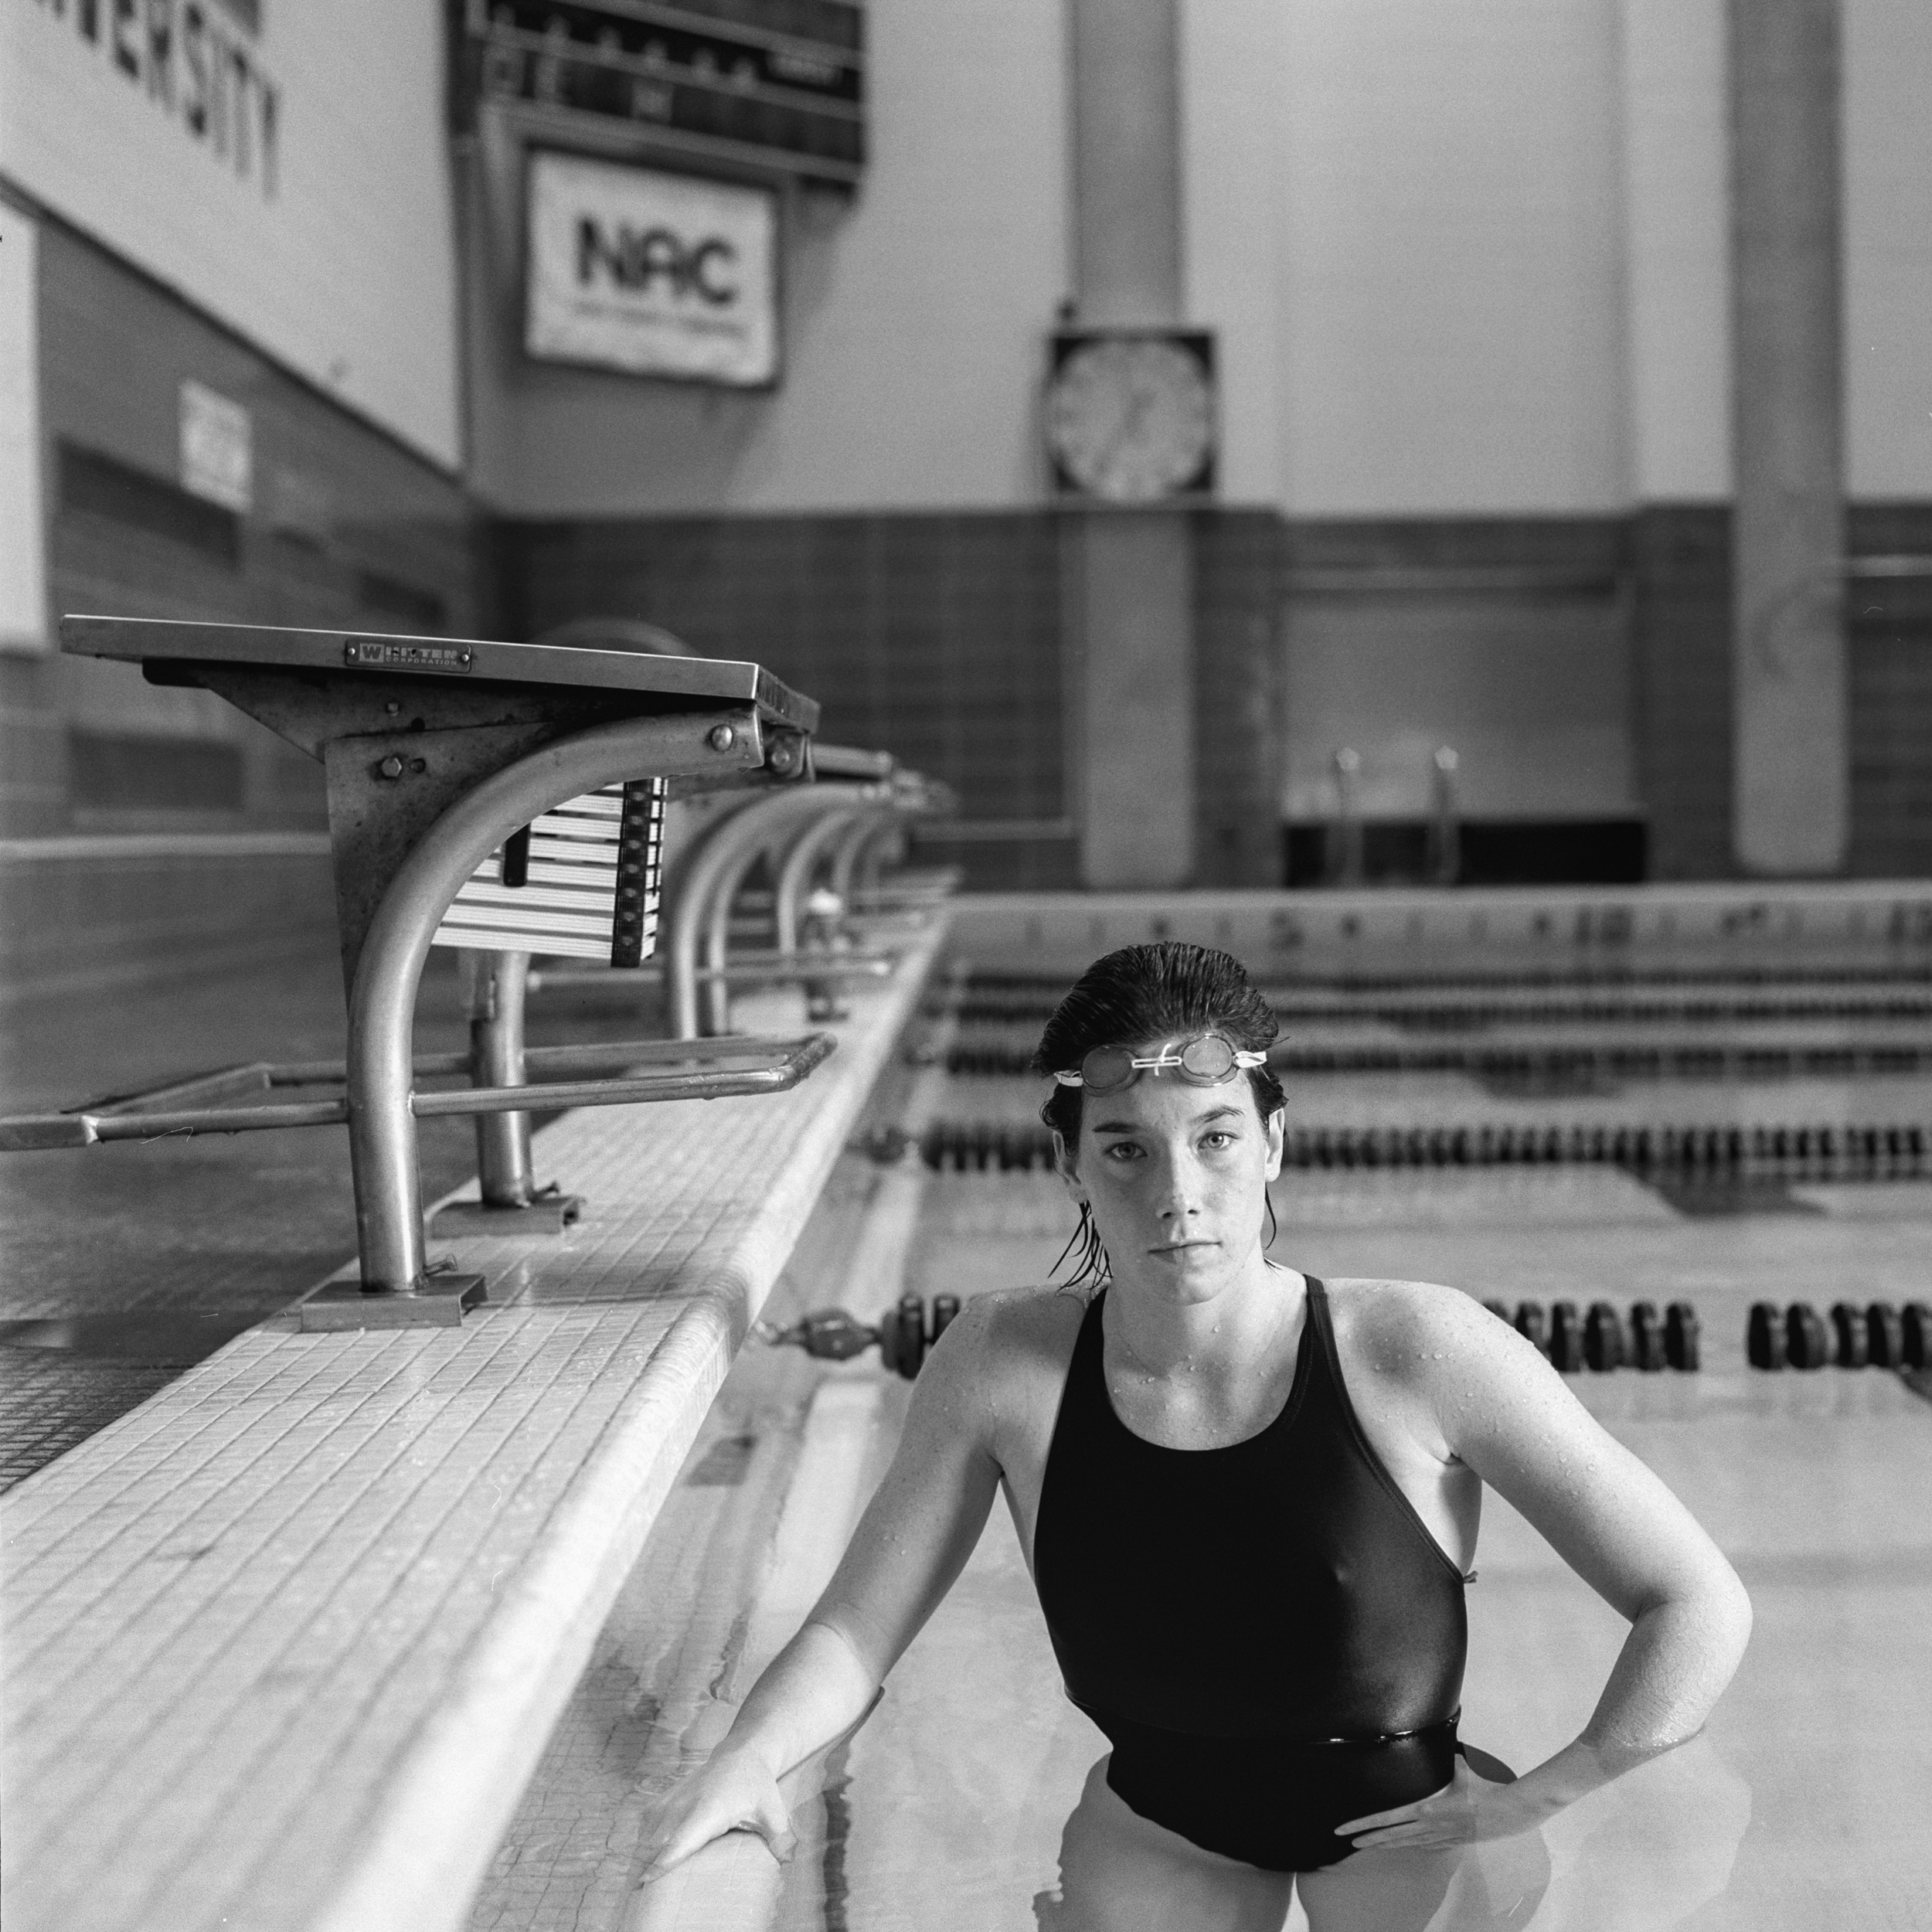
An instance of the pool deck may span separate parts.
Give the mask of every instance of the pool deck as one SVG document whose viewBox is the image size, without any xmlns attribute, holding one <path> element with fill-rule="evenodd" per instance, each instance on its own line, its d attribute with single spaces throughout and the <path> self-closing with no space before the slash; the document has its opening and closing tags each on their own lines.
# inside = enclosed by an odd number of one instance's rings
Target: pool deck
<svg viewBox="0 0 1932 1932">
<path fill-rule="evenodd" d="M 539 1136 L 539 1158 L 589 1199 L 583 1221 L 563 1238 L 473 1238 L 449 1244 L 459 1264 L 488 1277 L 490 1307 L 459 1328 L 301 1334 L 291 1315 L 260 1324 L 0 1500 L 7 1628 L 5 1748 L 9 1925 L 19 1932 L 430 1931 L 464 1923 L 471 1894 L 738 1347 L 785 1262 L 919 997 L 945 930 L 937 918 L 886 981 L 855 989 L 832 1060 L 790 1094 L 578 1113 Z"/>
</svg>

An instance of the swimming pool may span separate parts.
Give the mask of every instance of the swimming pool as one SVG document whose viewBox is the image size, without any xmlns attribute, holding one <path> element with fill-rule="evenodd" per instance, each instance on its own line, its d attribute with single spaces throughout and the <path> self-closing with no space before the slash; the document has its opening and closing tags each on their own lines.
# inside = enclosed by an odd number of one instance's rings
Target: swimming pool
<svg viewBox="0 0 1932 1932">
<path fill-rule="evenodd" d="M 1483 1066 L 1299 1070 L 1289 1079 L 1291 1130 L 1590 1126 L 1791 1125 L 1791 1159 L 1716 1179 L 1608 1159 L 1366 1165 L 1310 1160 L 1277 1185 L 1277 1258 L 1323 1276 L 1423 1276 L 1505 1304 L 1690 1300 L 1702 1320 L 1700 1370 L 1578 1373 L 1578 1396 L 1682 1496 L 1739 1569 L 1757 1611 L 1751 1649 L 1703 1736 L 1573 1805 L 1532 1842 L 1487 1848 L 1415 1923 L 1650 1928 L 1886 1927 L 1932 1923 L 1932 1885 L 1917 1858 L 1932 1779 L 1932 1406 L 1886 1369 L 1753 1370 L 1743 1346 L 1750 1304 L 1932 1299 L 1932 1175 L 1795 1155 L 1795 1123 L 1932 1121 L 1926 1078 L 1915 1066 L 1823 1058 L 1884 1024 L 1842 1011 L 1818 1017 L 1633 1018 L 1610 1029 L 1621 1042 L 1777 1046 L 1784 1059 L 1655 1073 L 1631 1057 L 1543 1085 Z M 869 1356 L 842 1366 L 754 1346 L 741 1358 L 477 1903 L 475 1927 L 760 1927 L 1092 1929 L 1175 1923 L 1125 1874 L 1097 1871 L 1076 1809 L 1104 1740 L 1065 1699 L 1013 1530 L 998 1511 L 961 1580 L 900 1665 L 869 1723 L 800 1780 L 799 1852 L 781 1873 L 753 1849 L 727 1883 L 633 1889 L 636 1845 L 653 1801 L 807 1609 L 854 1510 L 890 1453 L 906 1391 Z M 876 1107 L 944 1165 L 847 1156 L 784 1291 L 791 1309 L 842 1301 L 871 1315 L 900 1291 L 967 1294 L 1045 1277 L 1071 1222 L 1055 1181 L 1024 1161 L 1038 1083 L 999 1070 L 1027 1015 L 974 1018 L 970 998 Z M 1568 1741 L 1587 1719 L 1625 1628 L 1504 1503 L 1489 1497 L 1473 1589 L 1463 1734 L 1520 1770 Z M 1523 1022 L 1485 1019 L 1481 1037 L 1523 1046 Z M 1422 1032 L 1398 1018 L 1363 1022 L 1398 1045 Z"/>
</svg>

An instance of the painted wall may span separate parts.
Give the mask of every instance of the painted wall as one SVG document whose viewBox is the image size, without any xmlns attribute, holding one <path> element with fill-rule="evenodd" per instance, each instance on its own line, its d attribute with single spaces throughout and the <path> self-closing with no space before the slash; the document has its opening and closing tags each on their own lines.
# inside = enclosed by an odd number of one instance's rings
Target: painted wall
<svg viewBox="0 0 1932 1932">
<path fill-rule="evenodd" d="M 1624 264 L 1627 490 L 1635 502 L 1706 503 L 1727 498 L 1731 487 L 1730 353 L 1726 27 L 1723 0 L 1621 0 L 1621 120 Z"/>
<path fill-rule="evenodd" d="M 255 9 L 207 4 L 138 5 L 131 0 L 14 0 L 0 12 L 0 175 L 32 199 L 234 328 L 300 376 L 447 468 L 461 460 L 454 240 L 444 118 L 441 11 L 433 5 L 337 0 L 327 7 L 266 5 L 254 31 L 241 24 Z"/>
<path fill-rule="evenodd" d="M 1430 607 L 1310 599 L 1295 611 L 1287 665 L 1285 816 L 1325 818 L 1338 810 L 1332 760 L 1345 743 L 1361 757 L 1356 803 L 1365 818 L 1425 818 L 1432 809 L 1431 757 L 1439 745 L 1458 753 L 1457 800 L 1472 818 L 1538 820 L 1625 816 L 1633 808 L 1628 662 L 1621 610 L 1602 602 L 1538 604 L 1475 596 Z"/>
<path fill-rule="evenodd" d="M 46 645 L 46 603 L 39 390 L 38 224 L 22 212 L 0 199 L 0 650 L 41 650 Z"/>
<path fill-rule="evenodd" d="M 1719 502 L 1730 487 L 1725 39 L 1719 0 L 1185 0 L 1182 10 L 1185 273 L 1189 316 L 1220 332 L 1223 394 L 1222 500 L 1305 516 L 1594 514 L 1642 502 Z M 520 515 L 1007 508 L 1039 501 L 1037 405 L 1040 339 L 1066 286 L 1066 51 L 1060 9 L 1005 0 L 967 12 L 887 0 L 869 15 L 872 165 L 855 205 L 795 204 L 785 254 L 786 374 L 775 393 L 737 395 L 530 364 L 518 348 L 522 179 L 515 150 L 485 144 L 475 165 L 478 483 L 492 502 Z M 1845 0 L 1849 476 L 1855 495 L 1911 496 L 1932 488 L 1932 403 L 1917 403 L 1932 293 L 1932 125 L 1917 107 L 1932 69 L 1932 14 L 1916 0 Z"/>
<path fill-rule="evenodd" d="M 784 264 L 784 381 L 774 393 L 745 394 L 531 363 L 519 350 L 520 160 L 512 145 L 485 139 L 473 165 L 475 482 L 494 507 L 530 515 L 1002 508 L 1038 502 L 1041 481 L 1036 423 L 1045 336 L 1067 285 L 1065 49 L 1059 7 L 1029 0 L 988 0 L 970 9 L 883 0 L 867 12 L 869 171 L 853 204 L 808 198 L 788 210 Z"/>
<path fill-rule="evenodd" d="M 1923 500 L 1932 497 L 1932 120 L 1925 107 L 1932 85 L 1932 10 L 1921 0 L 1843 0 L 1843 30 L 1846 461 L 1848 492 L 1854 498 Z"/>
<path fill-rule="evenodd" d="M 1286 468 L 1281 433 L 1287 376 L 1283 305 L 1287 185 L 1283 165 L 1289 108 L 1284 91 L 1294 8 L 1278 0 L 1180 0 L 1182 270 L 1187 320 L 1215 330 L 1221 394 L 1219 494 L 1228 505 L 1280 507 L 1285 499 Z"/>
<path fill-rule="evenodd" d="M 1288 9 L 1281 95 L 1280 473 L 1283 505 L 1292 515 L 1590 512 L 1624 502 L 1622 294 L 1614 14 L 1605 0 L 1467 0 L 1447 8 L 1404 0 L 1300 0 Z"/>
</svg>

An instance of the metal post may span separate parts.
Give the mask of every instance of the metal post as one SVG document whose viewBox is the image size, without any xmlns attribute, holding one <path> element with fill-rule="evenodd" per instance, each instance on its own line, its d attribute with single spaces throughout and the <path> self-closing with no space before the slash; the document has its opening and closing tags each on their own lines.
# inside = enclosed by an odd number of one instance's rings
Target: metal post
<svg viewBox="0 0 1932 1932">
<path fill-rule="evenodd" d="M 1458 755 L 1452 747 L 1439 747 L 1433 754 L 1431 774 L 1433 813 L 1430 827 L 1427 872 L 1431 883 L 1446 886 L 1456 884 L 1461 872 L 1460 823 L 1457 791 Z"/>
<path fill-rule="evenodd" d="M 1362 884 L 1365 869 L 1364 838 L 1358 791 L 1361 760 L 1358 750 L 1345 747 L 1334 753 L 1333 763 L 1337 800 L 1337 817 L 1330 827 L 1330 847 L 1325 855 L 1330 883 L 1350 887 Z"/>
<path fill-rule="evenodd" d="M 866 850 L 899 821 L 900 808 L 883 807 L 854 824 L 840 840 L 833 857 L 831 873 L 832 888 L 849 910 L 852 907 L 855 876 L 861 858 Z"/>
<path fill-rule="evenodd" d="M 906 855 L 906 828 L 903 821 L 894 818 L 864 845 L 859 867 L 858 901 L 862 906 L 876 904 L 882 889 L 882 873 L 886 862 L 901 863 Z"/>
<path fill-rule="evenodd" d="M 478 1087 L 525 1085 L 524 1044 L 525 992 L 531 956 L 528 952 L 464 949 L 461 958 L 468 998 L 472 1083 Z M 530 1115 L 520 1113 L 477 1115 L 475 1121 L 481 1200 L 486 1208 L 513 1209 L 528 1207 L 536 1194 L 532 1153 Z"/>
<path fill-rule="evenodd" d="M 404 1295 L 423 1291 L 425 1250 L 416 1133 L 410 1106 L 414 1002 L 434 930 L 463 883 L 507 836 L 568 798 L 642 775 L 717 774 L 756 767 L 764 760 L 763 737 L 756 711 L 749 707 L 675 716 L 628 719 L 594 727 L 553 742 L 481 781 L 438 818 L 397 870 L 367 930 L 351 995 L 348 1061 L 349 1127 L 364 1291 Z"/>
</svg>

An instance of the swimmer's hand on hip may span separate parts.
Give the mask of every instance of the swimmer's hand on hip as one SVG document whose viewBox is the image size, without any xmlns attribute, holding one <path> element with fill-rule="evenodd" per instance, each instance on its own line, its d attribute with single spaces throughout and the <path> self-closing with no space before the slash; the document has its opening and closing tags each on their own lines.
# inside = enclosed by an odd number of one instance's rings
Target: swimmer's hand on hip
<svg viewBox="0 0 1932 1932">
<path fill-rule="evenodd" d="M 788 1809 L 770 1765 L 754 1751 L 726 1742 L 699 1772 L 683 1780 L 672 1794 L 647 1847 L 648 1861 L 638 1883 L 650 1884 L 713 1842 L 735 1832 L 757 1835 L 781 1864 L 789 1859 L 797 1845 Z"/>
<path fill-rule="evenodd" d="M 1518 1784 L 1494 1783 L 1471 1771 L 1467 1762 L 1458 1756 L 1450 1784 L 1423 1799 L 1346 1821 L 1336 1828 L 1337 1837 L 1354 1839 L 1354 1849 L 1437 1849 L 1513 1836 L 1536 1828 L 1557 1807 Z"/>
</svg>

